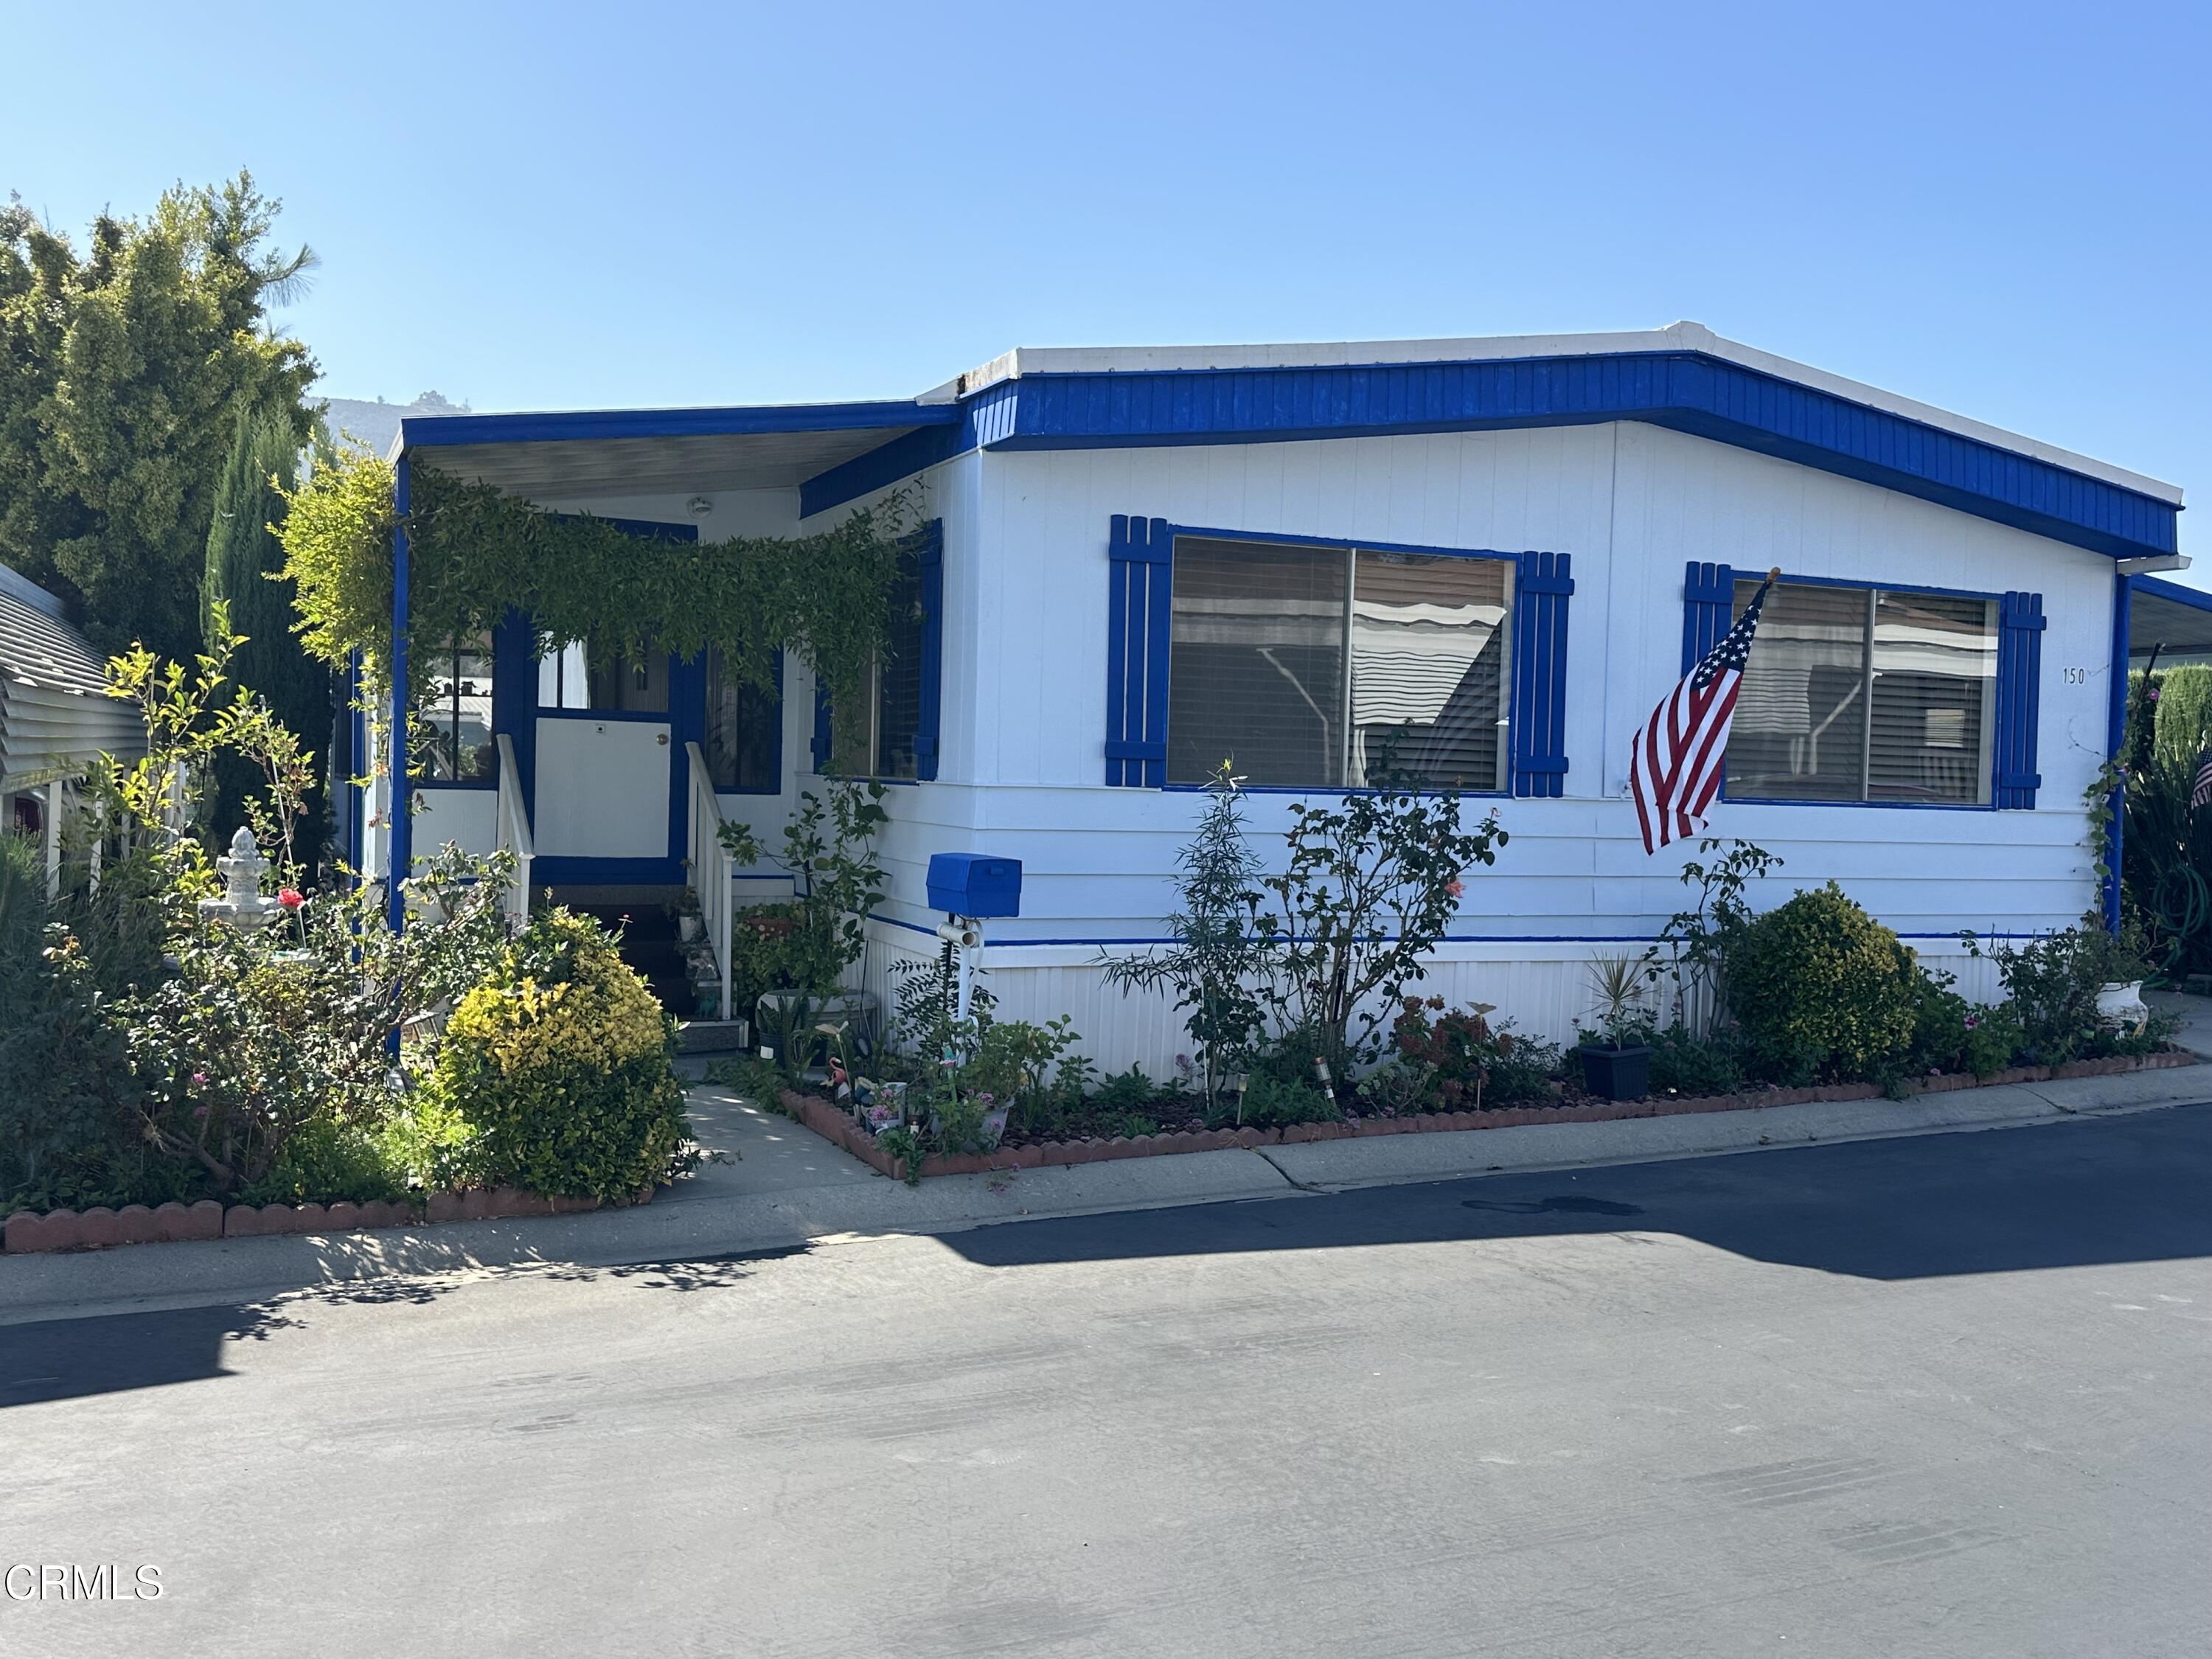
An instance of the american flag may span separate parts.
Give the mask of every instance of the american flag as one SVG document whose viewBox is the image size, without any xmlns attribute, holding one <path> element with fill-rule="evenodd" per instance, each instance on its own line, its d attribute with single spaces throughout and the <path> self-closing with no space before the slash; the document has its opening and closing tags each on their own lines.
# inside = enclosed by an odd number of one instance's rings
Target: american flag
<svg viewBox="0 0 2212 1659">
<path fill-rule="evenodd" d="M 2201 755 L 2197 769 L 2190 804 L 2192 811 L 2201 808 L 2212 799 L 2212 744 L 2209 744 Z"/>
<path fill-rule="evenodd" d="M 1647 854 L 1701 830 L 1722 781 L 1723 761 L 1741 678 L 1764 604 L 1779 573 L 1770 573 L 1742 616 L 1659 704 L 1636 738 L 1630 769 L 1630 784 Z"/>
</svg>

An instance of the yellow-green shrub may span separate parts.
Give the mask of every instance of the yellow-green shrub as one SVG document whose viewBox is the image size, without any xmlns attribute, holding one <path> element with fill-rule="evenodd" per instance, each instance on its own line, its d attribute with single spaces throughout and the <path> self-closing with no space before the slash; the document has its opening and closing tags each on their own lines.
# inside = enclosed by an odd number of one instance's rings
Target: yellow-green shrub
<svg viewBox="0 0 2212 1659">
<path fill-rule="evenodd" d="M 1818 1071 L 1844 1079 L 1863 1079 L 1895 1067 L 1910 1048 L 1917 1020 L 1916 964 L 1908 947 L 1832 883 L 1820 889 L 1802 891 L 1751 923 L 1730 951 L 1727 965 L 1729 1005 L 1748 1038 L 1770 1057 L 1800 1057 Z"/>
<path fill-rule="evenodd" d="M 626 1197 L 692 1167 L 697 1160 L 672 1063 L 673 1025 L 638 975 L 621 961 L 613 940 L 590 919 L 556 910 L 537 920 L 505 951 L 497 971 L 461 999 L 443 1035 L 430 1090 L 439 1107 L 459 1116 L 474 1133 L 469 1162 L 486 1185 L 516 1184 L 545 1194 L 606 1199 Z"/>
</svg>

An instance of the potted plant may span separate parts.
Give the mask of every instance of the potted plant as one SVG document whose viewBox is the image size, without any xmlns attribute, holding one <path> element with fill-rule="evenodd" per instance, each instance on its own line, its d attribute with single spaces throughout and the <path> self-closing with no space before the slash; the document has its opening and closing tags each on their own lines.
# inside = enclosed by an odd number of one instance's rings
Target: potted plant
<svg viewBox="0 0 2212 1659">
<path fill-rule="evenodd" d="M 688 947 L 700 939 L 703 924 L 703 919 L 696 893 L 687 887 L 671 905 L 678 929 L 680 942 Z"/>
<path fill-rule="evenodd" d="M 1596 959 L 1590 966 L 1589 982 L 1595 1001 L 1592 1012 L 1600 1021 L 1597 1033 L 1584 1032 L 1579 1050 L 1587 1091 L 1610 1102 L 1640 1099 L 1649 1093 L 1650 1046 L 1626 1041 L 1636 1031 L 1643 1014 L 1643 968 L 1635 959 L 1626 956 Z"/>
<path fill-rule="evenodd" d="M 2150 1019 L 2150 1011 L 2142 1000 L 2142 985 L 2153 969 L 2136 948 L 2133 937 L 2116 938 L 2099 929 L 2085 929 L 2094 941 L 2100 957 L 2101 981 L 2095 999 L 2096 1015 L 2100 1023 L 2117 1029 L 2140 1030 Z"/>
</svg>

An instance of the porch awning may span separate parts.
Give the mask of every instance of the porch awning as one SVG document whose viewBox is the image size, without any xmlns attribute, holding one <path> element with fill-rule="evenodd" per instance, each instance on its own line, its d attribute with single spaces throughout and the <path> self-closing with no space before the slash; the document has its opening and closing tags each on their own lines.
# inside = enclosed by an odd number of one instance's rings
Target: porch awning
<svg viewBox="0 0 2212 1659">
<path fill-rule="evenodd" d="M 2162 647 L 2161 663 L 2212 659 L 2212 592 L 2148 575 L 2136 575 L 2130 582 L 2129 633 L 2130 656 L 2132 665 L 2142 666 L 2154 647 Z"/>
<path fill-rule="evenodd" d="M 955 425 L 963 418 L 957 404 L 899 401 L 694 409 L 416 416 L 404 418 L 392 454 L 420 453 L 428 463 L 459 477 L 488 482 L 515 495 L 580 496 L 796 487 L 903 435 L 927 427 Z"/>
</svg>

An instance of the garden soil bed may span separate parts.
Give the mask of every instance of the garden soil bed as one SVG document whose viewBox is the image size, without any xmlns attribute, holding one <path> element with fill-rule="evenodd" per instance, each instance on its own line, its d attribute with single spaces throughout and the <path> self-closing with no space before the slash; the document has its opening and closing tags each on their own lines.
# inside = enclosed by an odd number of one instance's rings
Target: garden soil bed
<svg viewBox="0 0 2212 1659">
<path fill-rule="evenodd" d="M 1188 1152 L 1397 1134 L 1499 1128 L 1550 1123 L 1592 1122 L 1879 1098 L 1885 1091 L 1869 1083 L 1796 1088 L 1770 1087 L 1734 1094 L 1702 1097 L 1656 1097 L 1632 1102 L 1598 1101 L 1383 1117 L 1359 1117 L 1277 1128 L 1196 1128 L 1131 1137 L 1095 1138 L 1006 1145 L 990 1153 L 930 1154 L 919 1172 L 924 1177 L 1068 1165 Z M 1921 1079 L 1905 1088 L 1906 1097 L 1979 1087 L 2057 1080 L 2186 1066 L 2198 1063 L 2196 1054 L 2171 1048 L 2148 1056 L 2114 1056 L 2049 1066 L 2011 1068 L 1982 1079 L 1963 1073 Z M 887 1176 L 905 1178 L 905 1160 L 890 1157 L 848 1112 L 830 1100 L 787 1089 L 781 1091 L 781 1106 L 793 1118 Z"/>
<path fill-rule="evenodd" d="M 4 1218 L 4 1251 L 10 1254 L 73 1250 L 124 1244 L 302 1234 L 325 1235 L 447 1222 L 580 1213 L 601 1207 L 600 1200 L 544 1196 L 514 1188 L 437 1192 L 419 1201 L 225 1206 L 216 1200 L 83 1210 L 18 1211 Z M 652 1201 L 649 1188 L 634 1200 L 640 1205 Z"/>
</svg>

